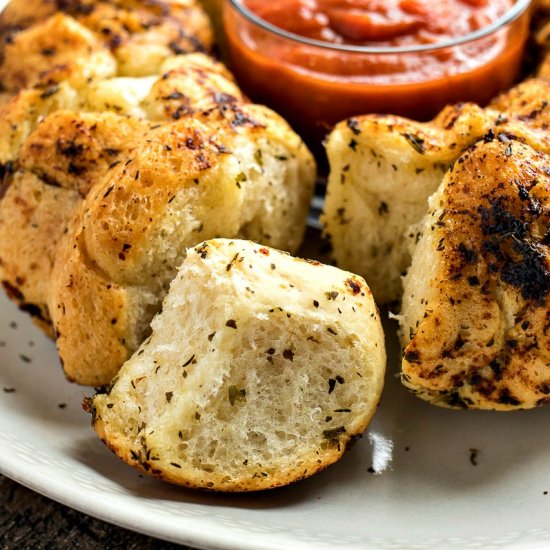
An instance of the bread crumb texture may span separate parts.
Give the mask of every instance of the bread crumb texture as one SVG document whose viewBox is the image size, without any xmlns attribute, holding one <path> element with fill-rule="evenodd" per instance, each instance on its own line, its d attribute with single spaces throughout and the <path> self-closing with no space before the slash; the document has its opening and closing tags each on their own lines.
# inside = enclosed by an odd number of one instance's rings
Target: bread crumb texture
<svg viewBox="0 0 550 550">
<path fill-rule="evenodd" d="M 382 391 L 386 357 L 379 313 L 363 278 L 317 262 L 299 260 L 276 250 L 247 241 L 216 239 L 190 249 L 164 301 L 162 312 L 153 319 L 151 335 L 124 365 L 109 390 L 92 398 L 93 425 L 103 441 L 122 459 L 145 473 L 185 486 L 222 491 L 251 491 L 281 486 L 312 475 L 339 459 L 348 445 L 365 430 L 375 410 Z"/>
</svg>

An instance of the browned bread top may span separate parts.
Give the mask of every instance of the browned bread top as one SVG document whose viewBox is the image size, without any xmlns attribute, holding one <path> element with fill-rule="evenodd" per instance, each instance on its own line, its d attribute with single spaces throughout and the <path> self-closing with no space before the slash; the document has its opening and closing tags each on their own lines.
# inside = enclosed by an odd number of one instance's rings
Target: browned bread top
<svg viewBox="0 0 550 550">
<path fill-rule="evenodd" d="M 401 322 L 405 347 L 402 375 L 404 384 L 424 399 L 441 406 L 507 410 L 535 407 L 547 401 L 550 395 L 550 182 L 548 154 L 538 152 L 511 136 L 496 136 L 478 144 L 458 159 L 439 190 L 430 200 L 430 212 L 418 227 L 412 265 L 404 281 L 405 290 Z"/>
<path fill-rule="evenodd" d="M 81 83 L 93 78 L 101 78 L 118 75 L 137 76 L 156 74 L 164 59 L 172 55 L 197 51 L 208 52 L 212 46 L 212 33 L 208 19 L 199 4 L 193 0 L 163 0 L 152 2 L 133 0 L 48 0 L 44 1 L 12 0 L 0 16 L 0 83 L 5 91 L 12 92 L 39 84 L 46 85 L 66 79 Z"/>
</svg>

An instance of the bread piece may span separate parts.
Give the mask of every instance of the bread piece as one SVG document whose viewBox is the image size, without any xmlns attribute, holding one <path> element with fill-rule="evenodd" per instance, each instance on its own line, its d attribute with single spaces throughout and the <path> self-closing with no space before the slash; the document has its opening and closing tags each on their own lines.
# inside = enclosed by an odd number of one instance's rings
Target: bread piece
<svg viewBox="0 0 550 550">
<path fill-rule="evenodd" d="M 80 361 L 82 342 L 93 340 L 97 345 L 88 345 L 90 368 L 99 368 L 99 374 L 75 379 L 92 384 L 107 383 L 128 355 L 137 347 L 181 259 L 181 245 L 173 255 L 170 247 L 158 247 L 153 255 L 161 273 L 152 285 L 157 269 L 149 263 L 142 275 L 150 290 L 118 276 L 120 235 L 136 232 L 139 223 L 158 228 L 148 217 L 158 219 L 159 213 L 140 207 L 131 215 L 140 218 L 129 228 L 125 212 L 132 207 L 131 194 L 113 191 L 107 206 L 96 204 L 109 187 L 116 183 L 128 189 L 139 188 L 135 195 L 158 208 L 179 209 L 183 218 L 193 211 L 191 226 L 176 219 L 177 231 L 165 241 L 189 246 L 206 237 L 242 234 L 284 248 L 296 249 L 301 239 L 315 175 L 313 159 L 300 140 L 281 119 L 265 108 L 248 106 L 243 110 L 244 98 L 225 67 L 200 53 L 171 58 L 162 63 L 162 77 L 116 78 L 93 82 L 77 89 L 65 81 L 47 91 L 25 90 L 0 110 L 0 159 L 4 164 L 4 199 L 0 201 L 0 279 L 11 297 L 34 316 L 41 327 L 60 337 L 60 346 L 70 377 Z M 76 321 L 69 315 L 54 329 L 48 326 L 51 316 L 49 305 L 58 308 L 64 291 L 51 287 L 56 284 L 69 285 Z M 134 179 L 140 168 L 131 172 L 121 165 L 142 154 L 133 165 L 152 166 L 155 180 L 144 185 Z M 202 157 L 198 177 L 209 171 L 209 185 L 197 186 L 189 176 L 185 162 L 193 163 L 194 156 Z M 86 212 L 88 242 L 70 253 L 61 249 L 60 239 L 63 235 L 69 249 L 75 246 L 82 223 L 82 212 Z M 151 244 L 148 232 L 143 241 L 125 240 L 145 257 Z M 105 313 L 95 327 L 83 311 L 95 312 L 96 308 Z M 217 185 L 215 178 L 226 165 L 229 176 L 224 185 Z M 192 183 L 184 196 L 172 197 L 171 191 Z M 84 251 L 78 267 L 67 256 Z M 102 190 L 96 199 L 86 199 L 95 186 Z M 106 280 L 96 264 L 104 265 L 103 257 L 108 264 Z M 130 313 L 122 313 L 120 303 L 131 304 Z M 60 266 L 53 282 L 51 272 L 56 261 Z M 110 291 L 118 297 L 100 303 Z M 127 327 L 122 317 L 128 314 L 133 319 Z M 144 266 L 132 267 L 128 259 L 124 272 Z M 68 338 L 73 349 L 69 351 L 63 343 Z M 105 294 L 97 289 L 101 285 L 108 287 Z M 196 123 L 184 121 L 193 117 L 201 120 Z M 241 169 L 238 163 L 244 161 L 250 165 Z M 207 162 L 219 165 L 211 170 Z M 201 220 L 213 214 L 218 218 Z M 118 283 L 125 287 L 116 293 Z M 173 133 L 169 124 L 178 125 Z M 104 229 L 108 223 L 115 231 Z M 76 288 L 85 288 L 79 296 Z M 239 179 L 250 176 L 248 183 Z M 205 233 L 198 231 L 202 222 Z"/>
<path fill-rule="evenodd" d="M 445 108 L 431 123 L 420 123 L 393 116 L 366 115 L 340 123 L 329 136 L 327 146 L 330 168 L 327 196 L 322 217 L 324 232 L 332 242 L 334 258 L 339 266 L 361 274 L 369 283 L 377 300 L 384 303 L 399 300 L 402 291 L 401 278 L 411 262 L 405 237 L 411 224 L 419 222 L 427 211 L 427 199 L 439 186 L 446 171 L 467 148 L 485 136 L 517 136 L 539 150 L 550 151 L 550 136 L 547 129 L 550 122 L 550 108 L 547 100 L 550 96 L 550 82 L 533 79 L 498 97 L 488 109 L 483 110 L 470 103 Z"/>
<path fill-rule="evenodd" d="M 401 278 L 410 263 L 404 234 L 408 226 L 420 219 L 425 214 L 427 199 L 438 187 L 444 174 L 461 150 L 488 130 L 487 119 L 481 109 L 474 105 L 466 104 L 461 106 L 447 108 L 433 123 L 422 124 L 394 116 L 383 117 L 375 115 L 353 118 L 337 125 L 329 137 L 326 145 L 330 166 L 327 195 L 321 220 L 325 235 L 330 238 L 337 265 L 362 275 L 367 279 L 377 301 L 385 303 L 399 299 L 401 292 Z M 451 129 L 445 129 L 454 121 Z"/>
<path fill-rule="evenodd" d="M 248 238 L 291 251 L 296 251 L 302 239 L 315 177 L 315 166 L 312 156 L 298 136 L 277 116 L 266 108 L 251 105 L 222 113 L 205 115 L 203 119 L 196 118 L 154 128 L 126 162 L 115 167 L 88 195 L 83 204 L 80 225 L 61 242 L 53 271 L 49 308 L 58 337 L 57 344 L 68 377 L 80 383 L 97 386 L 109 383 L 122 364 L 120 357 L 128 358 L 147 335 L 149 323 L 156 312 L 184 256 L 186 247 L 219 235 Z M 111 293 L 117 296 L 111 300 L 105 297 Z M 86 354 L 81 354 L 84 341 Z"/>
<path fill-rule="evenodd" d="M 103 442 L 127 463 L 146 473 L 180 485 L 220 491 L 250 491 L 277 487 L 312 475 L 339 459 L 350 442 L 365 430 L 380 398 L 385 370 L 384 338 L 378 312 L 366 283 L 358 276 L 315 262 L 307 262 L 251 242 L 216 239 L 190 249 L 163 303 L 163 311 L 152 321 L 153 334 L 124 366 L 108 392 L 93 397 L 93 425 Z"/>
<path fill-rule="evenodd" d="M 207 111 L 217 111 L 245 101 L 231 74 L 222 64 L 203 54 L 196 53 L 186 55 L 174 56 L 165 60 L 156 76 L 134 78 L 124 77 L 107 78 L 76 87 L 66 80 L 43 88 L 23 90 L 0 107 L 0 164 L 15 163 L 21 147 L 38 125 L 49 115 L 61 110 L 76 113 L 107 112 L 162 122 L 173 121 Z M 56 132 L 51 127 L 52 137 Z"/>
<path fill-rule="evenodd" d="M 76 86 L 86 85 L 92 80 L 115 76 L 141 76 L 157 74 L 163 61 L 169 56 L 196 51 L 207 52 L 211 47 L 212 33 L 207 17 L 199 5 L 193 0 L 142 2 L 136 0 L 40 2 L 24 0 L 12 0 L 0 17 L 0 35 L 2 47 L 0 69 L 0 82 L 5 90 L 12 92 L 37 85 L 49 85 L 67 80 Z"/>
<path fill-rule="evenodd" d="M 5 175 L 7 186 L 0 204 L 0 275 L 3 286 L 22 308 L 30 312 L 44 329 L 50 321 L 48 306 L 51 274 L 61 237 L 68 232 L 70 222 L 80 207 L 90 188 L 115 165 L 122 163 L 130 152 L 144 136 L 148 127 L 146 122 L 109 113 L 76 115 L 66 111 L 58 111 L 44 120 L 24 143 L 17 158 L 17 167 Z"/>
<path fill-rule="evenodd" d="M 430 212 L 419 226 L 418 241 L 413 247 L 412 265 L 404 281 L 404 294 L 401 321 L 404 356 L 402 368 L 402 382 L 421 398 L 439 406 L 502 410 L 527 409 L 546 403 L 550 395 L 550 196 L 549 157 L 513 139 L 504 142 L 496 138 L 478 144 L 462 156 L 447 175 L 441 188 L 430 199 Z"/>
</svg>

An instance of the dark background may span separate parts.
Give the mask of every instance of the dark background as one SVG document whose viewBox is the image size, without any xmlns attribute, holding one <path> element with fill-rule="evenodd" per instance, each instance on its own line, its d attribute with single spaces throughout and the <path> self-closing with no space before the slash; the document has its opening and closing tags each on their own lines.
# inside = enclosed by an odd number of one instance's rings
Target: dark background
<svg viewBox="0 0 550 550">
<path fill-rule="evenodd" d="M 0 474 L 0 550 L 72 550 L 76 549 L 95 550 L 123 549 L 128 550 L 190 550 L 189 548 L 162 541 L 138 534 L 95 519 L 57 503 L 34 492 L 5 477 Z"/>
</svg>

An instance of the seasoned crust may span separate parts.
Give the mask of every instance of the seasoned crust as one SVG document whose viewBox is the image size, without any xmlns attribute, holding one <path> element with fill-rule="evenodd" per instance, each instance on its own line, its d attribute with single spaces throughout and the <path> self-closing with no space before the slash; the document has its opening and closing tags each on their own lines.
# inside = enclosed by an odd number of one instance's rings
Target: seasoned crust
<svg viewBox="0 0 550 550">
<path fill-rule="evenodd" d="M 85 404 L 93 415 L 93 425 L 101 439 L 124 461 L 143 472 L 179 485 L 219 491 L 252 491 L 280 486 L 310 476 L 338 460 L 352 441 L 364 431 L 378 404 L 383 383 L 385 364 L 384 338 L 378 312 L 365 282 L 359 277 L 316 262 L 307 262 L 252 242 L 219 239 L 203 243 L 189 251 L 153 324 L 153 333 L 121 370 L 108 392 L 99 394 Z"/>
<path fill-rule="evenodd" d="M 447 170 L 468 147 L 484 137 L 512 135 L 539 150 L 550 151 L 548 128 L 550 124 L 550 105 L 544 98 L 550 97 L 550 83 L 541 79 L 530 79 L 496 98 L 488 108 L 484 110 L 472 104 L 461 104 L 445 108 L 431 123 L 421 123 L 393 116 L 368 115 L 354 118 L 338 124 L 327 140 L 327 151 L 331 168 L 322 222 L 325 235 L 331 239 L 334 258 L 339 266 L 361 274 L 369 283 L 377 300 L 387 302 L 399 300 L 402 291 L 401 278 L 410 264 L 406 235 L 410 234 L 410 227 L 421 220 L 427 210 L 427 199 L 438 188 Z"/>
<path fill-rule="evenodd" d="M 3 59 L 0 69 L 0 84 L 5 91 L 14 92 L 43 83 L 44 86 L 69 78 L 73 79 L 75 84 L 83 84 L 87 79 L 104 78 L 116 75 L 116 63 L 109 51 L 98 42 L 94 34 L 71 18 L 61 14 L 57 14 L 12 38 L 4 44 L 2 55 Z M 55 45 L 62 43 L 62 48 L 58 49 Z"/>
<path fill-rule="evenodd" d="M 488 130 L 489 122 L 483 111 L 472 103 L 447 108 L 431 123 L 423 124 L 395 116 L 368 115 L 353 118 L 338 124 L 328 138 L 327 151 L 331 169 L 322 221 L 324 234 L 332 242 L 333 254 L 338 266 L 360 274 L 367 279 L 377 300 L 386 303 L 399 299 L 401 292 L 401 276 L 409 265 L 410 259 L 403 236 L 408 226 L 420 219 L 425 212 L 427 197 L 437 189 L 444 174 L 461 150 Z"/>
<path fill-rule="evenodd" d="M 405 347 L 402 374 L 403 383 L 420 397 L 440 406 L 506 410 L 532 408 L 547 401 L 550 394 L 550 181 L 547 155 L 536 151 L 509 136 L 478 143 L 460 158 L 446 177 L 442 186 L 430 200 L 430 212 L 419 228 L 420 236 L 414 250 L 412 265 L 404 281 L 405 290 L 401 322 Z"/>
<path fill-rule="evenodd" d="M 237 111 L 239 124 L 235 126 L 235 112 L 216 119 L 217 132 L 208 124 L 210 113 L 203 121 L 191 119 L 154 128 L 126 162 L 114 167 L 92 191 L 83 203 L 78 227 L 61 242 L 63 262 L 56 262 L 53 270 L 49 308 L 58 334 L 57 345 L 68 376 L 79 383 L 98 386 L 108 384 L 122 363 L 120 357 L 128 358 L 148 333 L 150 320 L 157 311 L 177 268 L 185 256 L 185 249 L 206 237 L 220 235 L 241 236 L 292 251 L 296 250 L 301 242 L 315 175 L 313 159 L 301 141 L 282 120 L 263 107 L 244 106 Z M 100 277 L 76 285 L 80 268 L 70 268 L 84 263 Z M 119 308 L 104 298 L 111 290 L 124 299 L 124 323 L 119 322 Z M 93 325 L 82 312 L 81 303 L 83 299 L 96 304 Z M 79 344 L 86 340 L 87 357 L 82 357 Z M 103 356 L 103 350 L 115 348 L 117 352 Z"/>
<path fill-rule="evenodd" d="M 68 111 L 57 111 L 45 119 L 25 142 L 20 151 L 18 159 L 18 167 L 22 170 L 38 175 L 45 183 L 51 186 L 75 190 L 83 197 L 87 195 L 92 186 L 105 175 L 114 164 L 126 159 L 128 152 L 135 148 L 150 126 L 146 121 L 134 118 L 121 116 L 110 113 L 86 113 L 78 114 Z"/>
<path fill-rule="evenodd" d="M 162 67 L 162 78 L 157 80 L 143 103 L 143 108 L 148 118 L 152 120 L 178 120 L 187 116 L 208 111 L 223 111 L 232 108 L 237 108 L 239 104 L 245 103 L 246 99 L 235 82 L 231 73 L 221 63 L 213 62 L 204 64 L 204 56 L 194 55 L 188 55 L 183 65 L 180 57 L 173 57 L 166 60 Z"/>
<path fill-rule="evenodd" d="M 0 40 L 1 48 L 0 82 L 5 90 L 13 92 L 40 84 L 49 84 L 68 79 L 75 85 L 83 85 L 91 79 L 100 79 L 112 76 L 144 76 L 158 73 L 163 60 L 175 54 L 210 51 L 213 35 L 207 18 L 200 5 L 193 0 L 142 2 L 134 0 L 104 1 L 63 0 L 38 2 L 23 0 L 12 0 L 0 17 Z"/>
<path fill-rule="evenodd" d="M 58 244 L 67 229 L 66 223 L 80 203 L 80 197 L 77 191 L 47 184 L 32 172 L 20 170 L 7 178 L 11 181 L 0 204 L 0 258 L 0 270 L 1 282 L 9 297 L 16 302 L 21 309 L 31 314 L 35 322 L 52 337 L 53 333 L 47 302 L 51 272 Z"/>
<path fill-rule="evenodd" d="M 90 82 L 78 88 L 66 81 L 43 88 L 23 90 L 0 107 L 0 163 L 15 162 L 22 144 L 45 118 L 58 111 L 68 111 L 74 113 L 102 113 L 107 111 L 115 114 L 161 122 L 174 121 L 208 111 L 225 111 L 231 109 L 237 110 L 244 101 L 242 94 L 236 85 L 231 74 L 222 64 L 202 54 L 197 53 L 166 58 L 157 76 L 135 78 L 119 77 Z"/>
<path fill-rule="evenodd" d="M 13 171 L 4 175 L 5 194 L 0 203 L 0 274 L 5 287 L 10 289 L 10 294 L 24 310 L 32 304 L 35 319 L 43 329 L 51 319 L 48 309 L 52 271 L 60 241 L 68 232 L 71 224 L 90 188 L 107 173 L 112 166 L 121 162 L 143 136 L 148 126 L 147 122 L 107 113 L 81 114 L 65 111 L 58 111 L 45 119 L 23 144 L 13 163 Z M 50 335 L 54 331 L 49 327 L 47 331 Z"/>
<path fill-rule="evenodd" d="M 53 317 L 61 354 L 69 378 L 92 385 L 107 384 L 119 366 L 137 346 L 164 294 L 169 276 L 181 262 L 184 248 L 206 237 L 221 235 L 249 237 L 282 248 L 297 249 L 302 237 L 315 174 L 314 158 L 282 119 L 264 107 L 247 104 L 228 71 L 220 64 L 200 53 L 168 58 L 163 64 L 161 77 L 115 78 L 92 82 L 78 89 L 66 81 L 45 90 L 24 90 L 0 109 L 0 156 L 4 177 L 0 207 L 0 276 L 11 297 L 27 308 L 32 296 L 32 307 L 43 326 Z M 15 177 L 24 181 L 32 177 L 33 192 L 52 200 L 33 201 L 31 214 L 21 185 L 12 185 Z M 78 305 L 85 302 L 98 313 L 97 323 L 91 324 Z M 82 342 L 92 342 L 86 363 L 86 374 L 80 360 Z M 164 230 L 171 235 L 170 246 L 162 245 Z M 207 174 L 205 186 L 194 183 Z M 116 295 L 99 304 L 112 289 Z M 128 321 L 118 320 L 125 307 Z M 66 196 L 71 198 L 56 208 L 55 204 Z M 84 269 L 91 269 L 95 275 L 81 275 Z M 57 285 L 68 285 L 65 289 L 53 288 Z M 178 221 L 170 227 L 170 218 Z"/>
</svg>

